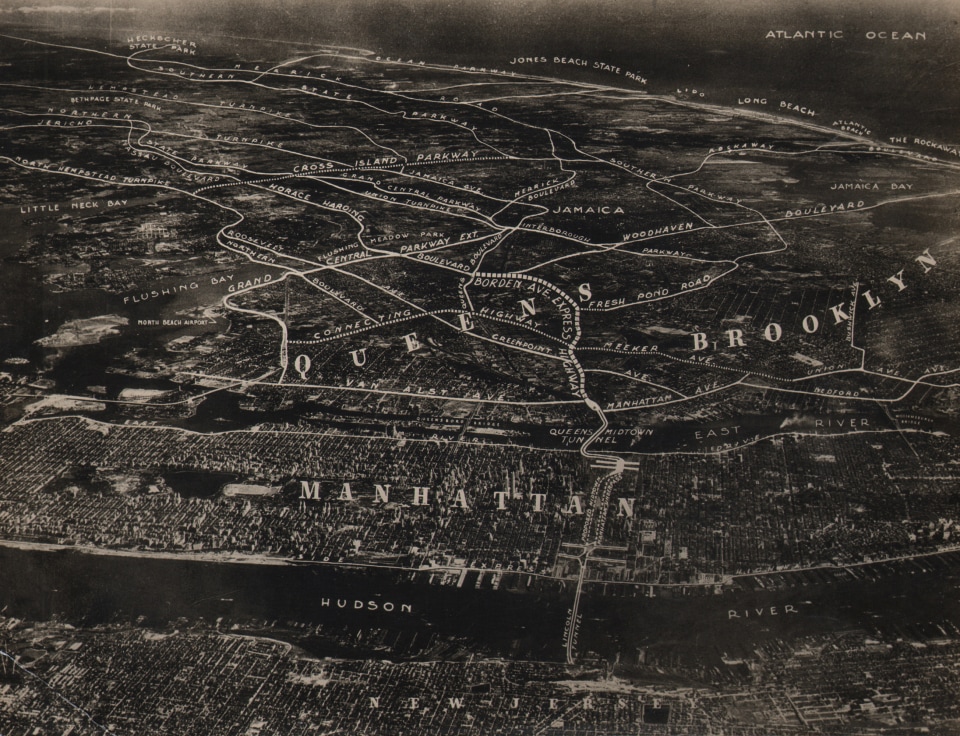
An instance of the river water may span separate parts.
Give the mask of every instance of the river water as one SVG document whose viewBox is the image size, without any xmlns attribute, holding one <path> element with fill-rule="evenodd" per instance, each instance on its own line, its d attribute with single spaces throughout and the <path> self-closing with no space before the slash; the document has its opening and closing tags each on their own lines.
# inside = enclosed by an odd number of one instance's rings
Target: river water
<svg viewBox="0 0 960 736">
<path fill-rule="evenodd" d="M 26 549 L 0 545 L 0 607 L 6 606 L 6 615 L 43 620 L 56 615 L 74 623 L 89 625 L 143 619 L 144 625 L 161 626 L 181 620 L 225 621 L 247 626 L 275 623 L 281 627 L 318 626 L 339 631 L 339 642 L 312 640 L 311 650 L 319 656 L 370 656 L 364 649 L 350 649 L 361 633 L 384 628 L 397 643 L 385 656 L 415 659 L 440 642 L 459 642 L 467 650 L 493 656 L 554 661 L 565 659 L 564 630 L 573 601 L 574 584 L 515 574 L 502 576 L 496 589 L 473 572 L 460 585 L 438 585 L 436 572 L 305 564 L 258 564 L 86 553 L 78 550 Z M 960 553 L 956 552 L 858 570 L 857 576 L 829 577 L 817 572 L 780 575 L 780 587 L 737 584 L 715 595 L 712 588 L 661 590 L 649 598 L 646 587 L 588 584 L 581 599 L 577 652 L 619 661 L 626 669 L 665 654 L 688 665 L 718 665 L 723 657 L 746 655 L 763 642 L 856 630 L 867 635 L 918 639 L 956 634 L 960 616 Z"/>
</svg>

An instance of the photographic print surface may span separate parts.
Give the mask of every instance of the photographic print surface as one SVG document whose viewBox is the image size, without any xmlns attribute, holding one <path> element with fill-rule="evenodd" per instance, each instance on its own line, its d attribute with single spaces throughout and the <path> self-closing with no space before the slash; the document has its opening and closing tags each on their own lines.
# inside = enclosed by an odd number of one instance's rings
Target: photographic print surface
<svg viewBox="0 0 960 736">
<path fill-rule="evenodd" d="M 0 8 L 0 728 L 2 736 L 565 735 L 960 734 L 960 294 L 960 4 L 952 2 L 809 2 L 289 0 L 3 2 Z"/>
</svg>

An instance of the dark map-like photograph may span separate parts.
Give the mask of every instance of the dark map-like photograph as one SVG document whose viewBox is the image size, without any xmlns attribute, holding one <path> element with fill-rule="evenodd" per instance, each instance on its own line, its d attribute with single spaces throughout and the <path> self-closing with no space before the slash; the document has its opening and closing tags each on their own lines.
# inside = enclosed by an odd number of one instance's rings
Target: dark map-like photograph
<svg viewBox="0 0 960 736">
<path fill-rule="evenodd" d="M 960 1 L 930 0 L 0 0 L 0 736 L 897 736 L 960 735 Z"/>
</svg>

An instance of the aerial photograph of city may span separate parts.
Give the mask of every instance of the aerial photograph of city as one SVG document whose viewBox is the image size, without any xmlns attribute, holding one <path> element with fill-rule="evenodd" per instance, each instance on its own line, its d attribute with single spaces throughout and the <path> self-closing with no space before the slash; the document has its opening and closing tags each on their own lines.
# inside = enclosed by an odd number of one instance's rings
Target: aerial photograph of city
<svg viewBox="0 0 960 736">
<path fill-rule="evenodd" d="M 955 0 L 210 0 L 0 0 L 0 736 L 960 736 L 960 3 Z"/>
</svg>

